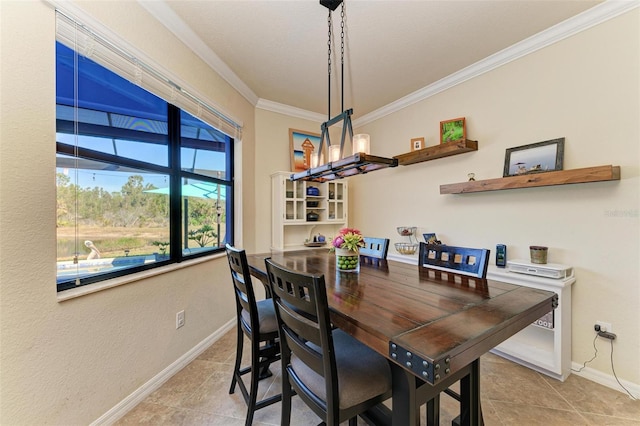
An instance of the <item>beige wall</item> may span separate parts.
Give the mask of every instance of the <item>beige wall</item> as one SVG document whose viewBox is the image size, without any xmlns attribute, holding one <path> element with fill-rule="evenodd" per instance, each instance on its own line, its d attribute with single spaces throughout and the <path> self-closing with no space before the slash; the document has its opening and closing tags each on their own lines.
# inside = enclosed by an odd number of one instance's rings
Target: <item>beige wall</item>
<svg viewBox="0 0 640 426">
<path fill-rule="evenodd" d="M 43 2 L 4 1 L 0 2 L 0 97 L 0 382 L 0 424 L 15 425 L 50 424 L 89 424 L 227 323 L 234 315 L 226 258 L 222 257 L 187 268 L 170 270 L 160 275 L 64 302 L 58 302 L 55 287 L 56 240 L 55 227 L 55 11 Z M 242 191 L 242 222 L 251 237 L 254 218 L 253 182 L 254 108 L 135 2 L 91 2 L 81 3 L 82 8 L 160 65 L 193 87 L 202 95 L 244 122 L 244 139 L 238 144 L 242 175 L 239 181 L 251 182 Z M 186 312 L 186 326 L 175 330 L 175 314 L 183 308 Z"/>
<path fill-rule="evenodd" d="M 465 116 L 469 138 L 480 141 L 477 152 L 382 171 L 350 179 L 350 224 L 359 227 L 368 234 L 386 235 L 396 242 L 402 240 L 394 230 L 397 225 L 417 225 L 420 232 L 436 232 L 443 242 L 455 245 L 488 247 L 494 254 L 497 242 L 507 244 L 509 258 L 528 258 L 528 245 L 535 244 L 550 246 L 549 262 L 572 264 L 576 269 L 577 281 L 573 289 L 573 337 L 572 360 L 580 364 L 594 356 L 592 325 L 598 320 L 611 323 L 619 337 L 614 344 L 615 371 L 621 379 L 640 385 L 640 228 L 639 223 L 640 103 L 640 11 L 637 9 L 499 68 L 356 130 L 371 134 L 372 153 L 388 156 L 408 152 L 411 138 L 425 136 L 428 146 L 437 144 L 439 121 Z M 474 172 L 477 180 L 502 176 L 505 149 L 565 136 L 564 169 L 611 164 L 621 166 L 621 181 L 457 195 L 439 195 L 439 184 L 467 181 L 468 172 Z M 607 375 L 612 375 L 608 341 L 598 341 L 599 355 L 589 366 Z"/>
<path fill-rule="evenodd" d="M 350 222 L 370 234 L 386 235 L 397 242 L 396 225 L 416 225 L 420 232 L 436 232 L 447 243 L 495 248 L 496 242 L 509 245 L 509 258 L 526 257 L 529 243 L 549 245 L 551 261 L 575 265 L 578 279 L 573 292 L 573 360 L 580 363 L 593 355 L 591 325 L 597 320 L 611 322 L 619 337 L 615 344 L 615 368 L 621 379 L 640 384 L 639 195 L 639 10 L 635 10 L 361 128 L 371 134 L 373 153 L 391 156 L 408 151 L 411 137 L 426 136 L 428 146 L 437 143 L 439 120 L 467 116 L 469 138 L 480 140 L 478 152 L 375 173 L 350 179 Z M 42 2 L 0 1 L 0 321 L 0 424 L 89 424 L 234 317 L 225 259 L 218 259 L 61 303 L 55 294 L 55 147 L 54 12 Z M 316 130 L 320 124 L 254 108 L 134 2 L 82 2 L 82 8 L 181 79 L 244 122 L 244 138 L 238 145 L 237 189 L 242 196 L 239 223 L 244 240 L 235 241 L 249 250 L 267 250 L 270 242 L 270 173 L 289 169 L 288 128 Z M 623 179 L 615 182 L 451 196 L 438 195 L 439 184 L 465 181 L 467 172 L 475 172 L 477 179 L 500 177 L 505 148 L 565 136 L 565 169 L 608 164 L 621 165 Z M 605 374 L 611 374 L 607 347 L 601 343 L 598 358 L 588 365 Z M 186 327 L 175 331 L 175 311 L 186 309 Z"/>
<path fill-rule="evenodd" d="M 271 244 L 271 185 L 270 174 L 276 171 L 291 171 L 289 133 L 290 128 L 312 132 L 320 133 L 320 123 L 300 118 L 296 118 L 258 108 L 255 113 L 256 141 L 256 158 L 261 159 L 255 163 L 255 189 L 258 220 L 257 231 L 255 237 L 256 251 L 269 251 Z"/>
<path fill-rule="evenodd" d="M 594 356 L 592 326 L 597 320 L 611 323 L 616 334 L 614 364 L 619 378 L 640 387 L 640 185 L 638 176 L 640 171 L 640 10 L 635 10 L 466 82 L 391 115 L 353 130 L 371 134 L 372 153 L 389 157 L 410 151 L 410 138 L 425 137 L 427 146 L 438 144 L 440 121 L 465 116 L 469 138 L 479 141 L 479 151 L 349 178 L 349 223 L 369 235 L 388 236 L 392 242 L 406 241 L 397 234 L 395 226 L 416 225 L 419 233 L 435 232 L 444 243 L 491 248 L 493 254 L 497 243 L 507 244 L 509 259 L 527 259 L 529 244 L 550 246 L 549 261 L 575 266 L 577 279 L 573 289 L 572 361 L 580 365 Z M 502 177 L 505 149 L 565 136 L 564 169 L 611 164 L 621 166 L 621 181 L 457 195 L 439 195 L 439 184 L 467 181 L 467 173 L 474 172 L 477 180 Z M 257 151 L 256 182 L 257 206 L 269 205 L 269 173 L 288 169 L 288 127 L 312 130 L 319 124 L 267 111 L 256 110 Z M 598 341 L 599 356 L 588 365 L 593 377 L 612 385 L 608 341 Z M 268 250 L 270 215 L 258 215 L 257 228 L 266 230 L 256 238 L 257 249 Z M 392 246 L 390 256 L 400 256 Z"/>
</svg>

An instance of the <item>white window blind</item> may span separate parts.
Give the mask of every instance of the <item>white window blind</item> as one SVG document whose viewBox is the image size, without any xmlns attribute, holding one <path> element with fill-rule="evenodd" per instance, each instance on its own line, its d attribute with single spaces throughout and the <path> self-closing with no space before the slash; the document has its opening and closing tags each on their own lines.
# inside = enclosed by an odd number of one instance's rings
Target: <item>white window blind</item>
<svg viewBox="0 0 640 426">
<path fill-rule="evenodd" d="M 235 139 L 241 139 L 243 127 L 231 118 L 181 87 L 155 69 L 75 20 L 60 11 L 56 11 L 56 37 L 58 41 L 71 48 L 80 54 L 111 70 L 124 78 L 158 96 L 170 103 L 188 112 Z"/>
</svg>

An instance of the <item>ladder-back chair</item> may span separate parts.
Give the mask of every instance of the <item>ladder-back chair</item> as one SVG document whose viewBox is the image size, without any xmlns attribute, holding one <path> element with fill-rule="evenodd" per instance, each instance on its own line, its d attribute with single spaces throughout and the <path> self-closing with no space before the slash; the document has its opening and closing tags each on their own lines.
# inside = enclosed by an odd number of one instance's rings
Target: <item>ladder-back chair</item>
<svg viewBox="0 0 640 426">
<path fill-rule="evenodd" d="M 237 334 L 236 355 L 231 386 L 228 393 L 234 394 L 236 383 L 239 387 L 248 406 L 245 426 L 251 425 L 255 411 L 281 400 L 281 394 L 275 395 L 257 402 L 258 381 L 271 375 L 268 369 L 270 364 L 280 359 L 280 349 L 278 339 L 277 322 L 273 302 L 270 298 L 258 301 L 256 300 L 248 265 L 245 251 L 233 247 L 227 243 L 226 248 L 234 289 L 237 315 Z M 250 340 L 251 358 L 250 366 L 241 369 L 241 364 L 245 335 Z M 248 389 L 241 377 L 250 373 L 250 383 Z"/>
<path fill-rule="evenodd" d="M 365 247 L 360 248 L 360 252 L 361 260 L 367 261 L 369 259 L 373 259 L 386 260 L 388 251 L 389 245 L 390 240 L 386 238 L 380 238 L 364 237 Z"/>
<path fill-rule="evenodd" d="M 421 242 L 419 253 L 419 266 L 425 268 L 436 271 L 436 275 L 445 272 L 449 275 L 449 280 L 453 280 L 454 275 L 463 276 L 462 283 L 468 283 L 469 277 L 477 280 L 476 287 L 480 285 L 486 286 L 486 277 L 490 253 L 490 249 L 481 249 L 461 247 L 437 244 L 429 244 Z M 439 409 L 440 399 L 439 395 L 427 402 L 427 425 L 439 425 Z M 445 393 L 460 402 L 462 398 L 460 394 L 450 389 L 445 389 Z M 452 421 L 452 425 L 460 425 L 460 418 L 458 417 Z M 461 380 L 470 380 L 468 376 Z"/>
<path fill-rule="evenodd" d="M 282 354 L 282 413 L 281 426 L 290 425 L 291 399 L 295 392 L 328 426 L 337 426 L 348 419 L 350 426 L 356 426 L 358 415 L 389 398 L 391 394 L 391 372 L 388 362 L 384 357 L 341 330 L 331 328 L 324 276 L 316 276 L 289 270 L 267 259 L 266 265 L 276 310 Z"/>
<path fill-rule="evenodd" d="M 471 276 L 482 279 L 486 278 L 490 253 L 490 249 L 481 249 L 422 243 L 421 241 L 419 253 L 419 265 L 428 268 L 453 273 Z"/>
</svg>

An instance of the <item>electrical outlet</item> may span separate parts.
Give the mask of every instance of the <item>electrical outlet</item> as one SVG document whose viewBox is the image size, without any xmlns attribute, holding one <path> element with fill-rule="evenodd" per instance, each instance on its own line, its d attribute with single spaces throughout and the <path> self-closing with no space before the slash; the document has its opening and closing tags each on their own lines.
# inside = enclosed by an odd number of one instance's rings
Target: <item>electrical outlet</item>
<svg viewBox="0 0 640 426">
<path fill-rule="evenodd" d="M 176 329 L 180 328 L 180 327 L 184 326 L 185 322 L 185 311 L 183 310 L 181 311 L 179 311 L 176 315 Z"/>
<path fill-rule="evenodd" d="M 612 325 L 609 323 L 601 321 L 596 321 L 596 326 L 600 326 L 600 330 L 598 331 L 613 333 Z"/>
</svg>

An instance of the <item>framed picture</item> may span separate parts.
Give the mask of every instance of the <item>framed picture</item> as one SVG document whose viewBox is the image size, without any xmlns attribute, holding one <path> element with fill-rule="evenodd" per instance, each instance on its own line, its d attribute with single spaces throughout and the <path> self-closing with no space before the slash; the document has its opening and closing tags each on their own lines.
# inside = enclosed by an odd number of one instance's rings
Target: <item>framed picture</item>
<svg viewBox="0 0 640 426">
<path fill-rule="evenodd" d="M 318 153 L 320 145 L 321 137 L 320 133 L 315 133 L 302 130 L 292 129 L 290 127 L 289 132 L 290 146 L 291 168 L 292 172 L 299 172 L 309 169 L 311 165 L 311 153 Z"/>
<path fill-rule="evenodd" d="M 562 170 L 563 168 L 564 138 L 550 140 L 506 149 L 503 177 Z"/>
<path fill-rule="evenodd" d="M 441 243 L 437 238 L 436 234 L 434 233 L 424 233 L 423 236 L 427 244 L 441 244 Z"/>
<path fill-rule="evenodd" d="M 425 147 L 425 139 L 426 138 L 423 137 L 419 138 L 412 138 L 411 141 L 411 151 L 414 151 L 422 149 Z"/>
<path fill-rule="evenodd" d="M 444 143 L 462 141 L 466 140 L 466 136 L 465 117 L 440 122 L 440 144 Z"/>
</svg>

